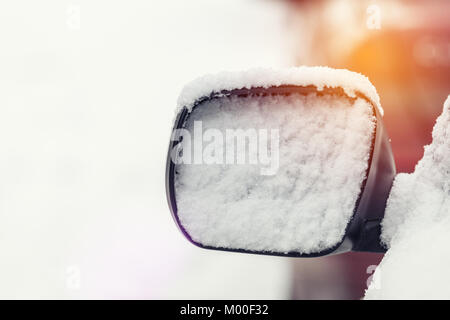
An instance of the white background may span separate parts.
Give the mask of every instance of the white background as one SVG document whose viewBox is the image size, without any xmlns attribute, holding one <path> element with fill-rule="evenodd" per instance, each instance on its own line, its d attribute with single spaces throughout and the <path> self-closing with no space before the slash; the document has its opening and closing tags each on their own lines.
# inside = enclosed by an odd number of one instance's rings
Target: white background
<svg viewBox="0 0 450 320">
<path fill-rule="evenodd" d="M 284 27 L 286 8 L 275 1 L 210 1 L 109 1 L 105 0 L 67 1 L 16 1 L 0 2 L 0 298 L 286 298 L 289 294 L 289 259 L 210 252 L 193 247 L 181 236 L 172 220 L 166 203 L 164 181 L 166 152 L 177 96 L 184 83 L 207 72 L 248 68 L 254 66 L 284 66 L 290 63 Z"/>
</svg>

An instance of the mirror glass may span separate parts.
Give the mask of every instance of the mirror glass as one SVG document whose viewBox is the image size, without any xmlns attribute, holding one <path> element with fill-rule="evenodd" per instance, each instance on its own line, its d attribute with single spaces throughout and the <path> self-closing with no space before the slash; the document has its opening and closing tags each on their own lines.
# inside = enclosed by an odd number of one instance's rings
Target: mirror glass
<svg viewBox="0 0 450 320">
<path fill-rule="evenodd" d="M 352 216 L 367 171 L 376 121 L 371 104 L 363 99 L 313 93 L 307 95 L 293 93 L 289 95 L 232 96 L 211 99 L 201 103 L 190 113 L 181 129 L 174 135 L 180 142 L 172 152 L 172 159 L 175 163 L 175 194 L 179 221 L 192 240 L 203 246 L 216 248 L 285 254 L 290 253 L 308 254 L 324 251 L 340 244 L 344 236 L 346 227 Z"/>
</svg>

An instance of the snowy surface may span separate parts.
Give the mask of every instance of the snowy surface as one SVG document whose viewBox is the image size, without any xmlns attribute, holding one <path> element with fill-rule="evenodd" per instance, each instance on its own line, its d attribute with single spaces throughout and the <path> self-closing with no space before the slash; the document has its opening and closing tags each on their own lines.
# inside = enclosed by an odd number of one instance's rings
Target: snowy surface
<svg viewBox="0 0 450 320">
<path fill-rule="evenodd" d="M 433 130 L 433 139 L 432 144 L 425 147 L 424 158 L 417 164 L 414 174 L 399 174 L 396 178 L 391 192 L 382 226 L 383 227 L 382 238 L 389 248 L 387 253 L 376 273 L 378 281 L 371 286 L 366 295 L 367 299 L 425 298 L 423 299 L 441 298 L 450 299 L 450 277 L 448 271 L 450 264 L 450 252 L 449 248 L 450 238 L 450 95 L 444 105 L 443 113 L 438 119 Z"/>
<path fill-rule="evenodd" d="M 337 88 L 343 88 L 347 95 L 354 97 L 356 92 L 360 92 L 367 96 L 379 109 L 381 114 L 383 114 L 378 95 L 375 88 L 368 79 L 368 78 L 361 74 L 343 69 L 335 69 L 321 66 L 313 67 L 303 66 L 282 69 L 260 68 L 256 68 L 241 72 L 224 72 L 206 75 L 195 80 L 186 85 L 179 97 L 178 102 L 178 108 L 186 107 L 190 109 L 197 99 L 205 96 L 209 96 L 212 92 L 219 92 L 223 90 L 227 90 L 256 87 L 265 87 L 285 85 L 294 85 L 305 86 L 314 85 L 321 91 L 324 87 Z"/>
<path fill-rule="evenodd" d="M 261 175 L 258 166 L 247 164 L 211 165 L 183 164 L 176 167 L 179 173 L 176 177 L 176 194 L 179 216 L 182 224 L 195 241 L 209 246 L 253 250 L 308 253 L 327 249 L 339 243 L 343 237 L 347 223 L 351 217 L 367 168 L 375 122 L 371 105 L 359 97 L 353 102 L 347 99 L 326 95 L 322 97 L 312 94 L 306 96 L 295 94 L 288 96 L 237 98 L 219 98 L 204 103 L 196 108 L 188 119 L 186 128 L 193 132 L 193 121 L 202 121 L 204 130 L 213 128 L 225 133 L 226 129 L 279 129 L 279 168 L 275 175 Z"/>
</svg>

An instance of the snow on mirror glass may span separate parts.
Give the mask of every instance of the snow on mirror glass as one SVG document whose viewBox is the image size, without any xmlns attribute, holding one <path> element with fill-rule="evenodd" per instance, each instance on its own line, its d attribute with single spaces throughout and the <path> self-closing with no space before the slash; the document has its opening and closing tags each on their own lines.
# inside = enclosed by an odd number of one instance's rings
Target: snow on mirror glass
<svg viewBox="0 0 450 320">
<path fill-rule="evenodd" d="M 367 171 L 376 119 L 371 105 L 363 99 L 354 99 L 313 93 L 308 95 L 294 94 L 287 96 L 227 97 L 217 98 L 204 102 L 195 108 L 187 119 L 179 154 L 175 180 L 176 200 L 180 223 L 193 240 L 203 246 L 277 253 L 310 253 L 322 251 L 333 247 L 342 241 L 347 224 L 351 218 Z"/>
</svg>

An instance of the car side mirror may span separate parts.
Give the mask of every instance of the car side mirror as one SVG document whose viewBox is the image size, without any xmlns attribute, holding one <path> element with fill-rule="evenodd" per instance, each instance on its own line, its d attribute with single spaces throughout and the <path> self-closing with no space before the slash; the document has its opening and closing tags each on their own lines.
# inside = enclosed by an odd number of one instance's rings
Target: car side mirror
<svg viewBox="0 0 450 320">
<path fill-rule="evenodd" d="M 252 70 L 242 73 L 224 73 L 201 78 L 186 86 L 179 99 L 179 107 L 172 133 L 166 167 L 166 187 L 168 203 L 176 224 L 189 241 L 202 248 L 230 251 L 296 257 L 314 257 L 351 251 L 385 252 L 380 240 L 381 224 L 386 204 L 395 174 L 395 166 L 388 136 L 382 121 L 382 111 L 376 90 L 364 76 L 353 72 L 322 67 L 303 67 L 284 70 Z"/>
</svg>

